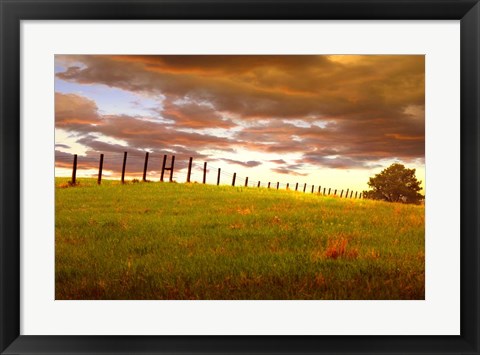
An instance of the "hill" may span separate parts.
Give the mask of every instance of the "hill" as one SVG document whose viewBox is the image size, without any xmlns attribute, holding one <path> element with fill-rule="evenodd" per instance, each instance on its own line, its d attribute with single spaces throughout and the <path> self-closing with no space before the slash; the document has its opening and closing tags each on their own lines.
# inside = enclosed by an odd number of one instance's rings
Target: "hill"
<svg viewBox="0 0 480 355">
<path fill-rule="evenodd" d="M 55 261 L 56 299 L 305 299 L 425 299 L 424 206 L 408 205 L 366 200 L 344 199 L 299 192 L 269 189 L 172 183 L 130 183 L 122 185 L 117 181 L 104 180 L 99 187 L 94 179 L 81 179 L 78 186 L 68 188 L 67 179 L 56 178 Z"/>
</svg>

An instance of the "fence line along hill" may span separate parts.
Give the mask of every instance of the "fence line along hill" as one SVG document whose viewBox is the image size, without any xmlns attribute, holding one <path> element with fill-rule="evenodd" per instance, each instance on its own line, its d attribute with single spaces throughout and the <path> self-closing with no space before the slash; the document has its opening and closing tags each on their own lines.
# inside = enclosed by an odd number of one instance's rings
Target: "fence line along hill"
<svg viewBox="0 0 480 355">
<path fill-rule="evenodd" d="M 336 196 L 341 198 L 362 199 L 362 193 L 349 188 L 341 189 L 306 183 L 300 184 L 297 182 L 291 184 L 278 181 L 270 181 L 264 182 L 252 179 L 248 176 L 244 177 L 237 176 L 236 172 L 232 173 L 209 165 L 205 160 L 201 170 L 202 176 L 201 180 L 202 184 L 207 184 L 207 174 L 213 170 L 215 179 L 212 183 L 218 185 L 225 181 L 233 186 L 238 186 L 292 190 L 313 193 L 325 196 Z M 105 163 L 109 160 L 118 164 L 113 166 L 114 170 L 119 166 L 121 166 L 120 180 L 123 185 L 126 182 L 128 157 L 134 157 L 137 167 L 141 160 L 142 156 L 137 153 L 130 154 L 126 151 L 123 154 L 123 159 L 121 153 L 100 153 L 98 160 L 92 156 L 82 157 L 79 158 L 77 154 L 62 153 L 56 152 L 56 158 L 60 159 L 66 168 L 68 158 L 73 159 L 72 166 L 71 185 L 77 185 L 77 171 L 79 166 L 90 169 L 94 169 L 94 164 L 98 162 L 97 185 L 102 183 L 103 172 Z M 148 181 L 149 166 L 149 162 L 153 161 L 157 163 L 161 163 L 158 176 L 158 181 L 163 182 L 168 179 L 169 183 L 175 181 L 174 177 L 175 171 L 175 164 L 179 163 L 182 170 L 187 169 L 186 173 L 177 170 L 176 174 L 177 178 L 183 178 L 182 180 L 187 183 L 192 183 L 193 156 L 181 161 L 177 160 L 175 155 L 171 155 L 168 165 L 168 155 L 158 156 L 153 156 L 147 151 L 144 156 L 143 167 L 141 171 L 142 181 Z M 120 162 L 118 158 L 122 158 Z"/>
</svg>

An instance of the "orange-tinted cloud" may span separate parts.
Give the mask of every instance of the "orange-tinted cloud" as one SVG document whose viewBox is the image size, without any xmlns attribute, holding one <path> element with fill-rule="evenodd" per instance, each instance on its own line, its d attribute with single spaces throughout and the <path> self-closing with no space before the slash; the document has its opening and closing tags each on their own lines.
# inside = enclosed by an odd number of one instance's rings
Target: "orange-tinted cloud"
<svg viewBox="0 0 480 355">
<path fill-rule="evenodd" d="M 182 104 L 176 104 L 170 101 L 166 101 L 162 110 L 159 112 L 163 118 L 169 119 L 174 121 L 177 127 L 198 129 L 207 128 L 231 128 L 236 126 L 232 121 L 227 118 L 223 118 L 222 115 L 207 105 L 190 102 Z"/>
<path fill-rule="evenodd" d="M 66 129 L 79 134 L 77 142 L 91 148 L 92 150 L 102 152 L 123 152 L 126 148 L 122 145 L 107 143 L 98 139 L 97 134 L 126 142 L 130 149 L 140 150 L 151 149 L 157 152 L 173 151 L 179 154 L 187 154 L 193 156 L 202 156 L 197 152 L 202 149 L 210 148 L 230 150 L 232 141 L 226 138 L 217 137 L 203 134 L 178 131 L 170 124 L 160 121 L 145 120 L 141 117 L 110 115 L 100 115 L 94 101 L 78 95 L 68 95 L 57 93 L 56 100 L 62 104 L 55 106 L 62 108 L 70 104 L 76 110 L 60 110 L 57 115 L 59 124 L 58 128 Z M 85 124 L 79 124 L 77 118 L 79 112 L 84 115 Z M 88 113 L 92 115 L 88 120 Z"/>
<path fill-rule="evenodd" d="M 57 74 L 59 78 L 84 84 L 99 83 L 135 92 L 142 92 L 154 95 L 162 94 L 174 98 L 188 98 L 194 101 L 211 103 L 217 111 L 235 113 L 245 119 L 264 117 L 300 118 L 306 116 L 324 116 L 335 115 L 339 117 L 353 115 L 358 118 L 365 117 L 402 116 L 406 105 L 424 104 L 424 56 L 364 56 L 356 62 L 348 64 L 332 61 L 326 56 L 163 56 L 144 62 L 141 57 L 134 59 L 130 56 L 72 56 L 65 60 L 66 64 L 82 62 L 84 67 L 72 66 L 62 73 Z M 152 60 L 160 64 L 152 65 Z M 247 65 L 251 70 L 244 70 Z"/>
<path fill-rule="evenodd" d="M 55 93 L 55 124 L 57 128 L 88 125 L 101 123 L 100 118 L 97 112 L 97 107 L 94 101 L 85 100 L 82 96 L 71 94 L 63 94 Z"/>
<path fill-rule="evenodd" d="M 223 158 L 222 160 L 233 164 L 240 165 L 246 167 L 254 167 L 258 166 L 262 164 L 262 162 L 258 161 L 240 161 L 232 159 Z"/>
<path fill-rule="evenodd" d="M 100 84 L 150 97 L 161 98 L 161 104 L 155 109 L 159 120 L 123 115 L 101 115 L 94 101 L 72 94 L 56 94 L 56 127 L 78 132 L 81 142 L 95 150 L 108 149 L 110 145 L 97 141 L 91 132 L 122 140 L 135 149 L 152 149 L 161 153 L 167 149 L 191 155 L 210 149 L 234 152 L 239 148 L 278 155 L 278 172 L 300 171 L 305 164 L 343 169 L 373 167 L 382 159 L 421 160 L 424 156 L 425 134 L 424 89 L 425 62 L 423 56 L 314 56 L 306 55 L 200 56 L 57 56 L 57 62 L 67 68 L 56 75 L 59 79 L 80 85 Z M 297 165 L 290 166 L 282 165 L 280 158 L 284 153 L 297 153 L 302 156 Z M 225 129 L 229 134 L 213 134 L 214 129 Z"/>
</svg>

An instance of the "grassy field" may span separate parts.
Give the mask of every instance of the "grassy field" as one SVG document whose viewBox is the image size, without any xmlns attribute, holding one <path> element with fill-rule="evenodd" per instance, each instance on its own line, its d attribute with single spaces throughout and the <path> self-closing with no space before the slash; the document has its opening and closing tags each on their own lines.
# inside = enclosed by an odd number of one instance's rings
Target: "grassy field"
<svg viewBox="0 0 480 355">
<path fill-rule="evenodd" d="M 266 299 L 425 299 L 424 207 L 364 200 L 343 199 L 298 192 L 238 187 L 167 183 L 129 183 L 123 186 L 117 181 L 104 181 L 98 187 L 95 180 L 81 179 L 79 186 L 67 187 L 67 179 L 56 178 L 55 263 L 56 299 Z"/>
</svg>

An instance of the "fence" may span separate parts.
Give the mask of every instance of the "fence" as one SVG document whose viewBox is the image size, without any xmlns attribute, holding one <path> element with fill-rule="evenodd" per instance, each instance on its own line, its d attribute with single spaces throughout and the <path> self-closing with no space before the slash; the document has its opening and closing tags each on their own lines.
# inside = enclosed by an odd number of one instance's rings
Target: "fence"
<svg viewBox="0 0 480 355">
<path fill-rule="evenodd" d="M 326 196 L 334 195 L 343 198 L 347 198 L 362 199 L 362 193 L 349 188 L 345 189 L 334 189 L 320 185 L 303 183 L 303 188 L 297 181 L 294 188 L 290 187 L 290 183 L 275 182 L 269 181 L 263 183 L 259 180 L 252 180 L 247 176 L 243 178 L 239 177 L 236 172 L 231 173 L 210 165 L 204 160 L 202 169 L 198 169 L 201 174 L 201 183 L 207 184 L 208 173 L 213 170 L 215 172 L 213 184 L 219 185 L 227 179 L 226 183 L 232 186 L 240 186 L 273 189 L 282 189 L 298 191 L 300 187 L 304 194 L 308 192 Z M 151 181 L 147 179 L 149 171 L 148 168 L 151 161 L 161 162 L 161 168 L 159 171 L 159 181 L 164 182 L 167 178 L 169 182 L 174 181 L 174 173 L 176 161 L 176 156 L 172 154 L 168 163 L 168 155 L 164 153 L 163 158 L 159 157 L 153 157 L 146 151 L 143 162 L 143 168 L 141 172 L 142 181 Z M 193 157 L 188 157 L 188 163 L 184 162 L 180 163 L 181 170 L 176 171 L 177 178 L 182 177 L 186 183 L 192 183 L 193 166 Z M 97 183 L 101 185 L 106 154 L 100 154 L 98 161 L 98 166 Z M 125 184 L 128 157 L 130 156 L 128 152 L 124 152 L 121 167 L 121 182 Z M 78 154 L 73 154 L 72 177 L 71 184 L 77 184 Z M 71 154 L 61 153 L 56 152 L 56 157 L 64 158 L 71 157 Z M 83 158 L 92 167 L 93 158 L 91 156 Z M 118 156 L 118 154 L 112 153 L 108 153 L 109 157 Z M 180 171 L 186 168 L 186 174 Z M 139 154 L 133 154 L 133 156 L 138 158 Z M 63 159 L 64 163 L 67 160 Z"/>
</svg>

